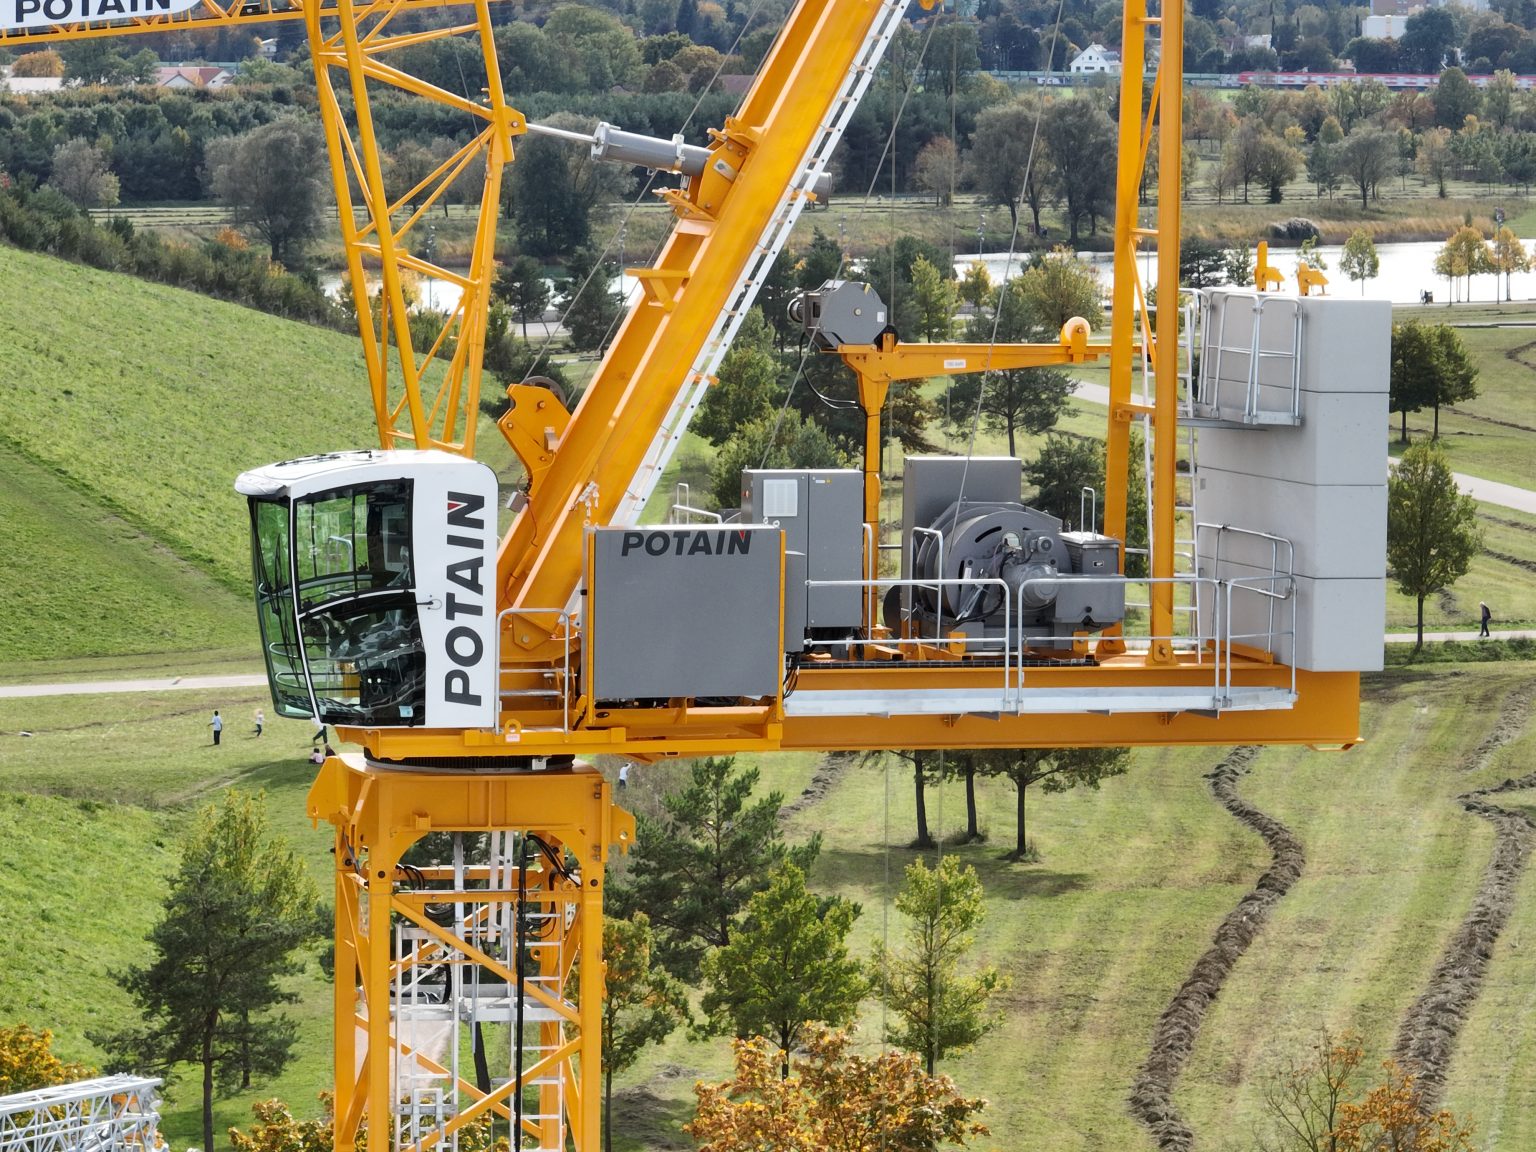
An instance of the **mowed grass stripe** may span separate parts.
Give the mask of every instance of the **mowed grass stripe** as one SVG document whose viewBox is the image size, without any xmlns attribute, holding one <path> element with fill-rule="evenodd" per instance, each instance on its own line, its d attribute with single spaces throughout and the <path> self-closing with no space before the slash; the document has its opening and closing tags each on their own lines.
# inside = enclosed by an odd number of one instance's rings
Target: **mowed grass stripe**
<svg viewBox="0 0 1536 1152">
<path fill-rule="evenodd" d="M 1243 792 L 1255 805 L 1286 823 L 1305 845 L 1308 866 L 1252 949 L 1237 967 L 1207 1021 L 1178 1097 L 1187 1119 L 1201 1136 L 1245 1134 L 1262 1119 L 1263 1077 L 1281 1060 L 1304 1056 L 1321 1026 L 1362 1031 L 1371 1062 L 1389 1053 L 1404 1012 L 1422 990 L 1444 944 L 1467 910 L 1491 851 L 1492 835 L 1479 821 L 1475 827 L 1453 798 L 1464 786 L 1455 774 L 1459 757 L 1475 748 L 1487 727 L 1467 718 L 1485 713 L 1502 677 L 1497 672 L 1485 678 L 1445 677 L 1396 684 L 1368 707 L 1363 728 L 1377 738 L 1341 757 L 1273 750 L 1261 759 Z"/>
</svg>

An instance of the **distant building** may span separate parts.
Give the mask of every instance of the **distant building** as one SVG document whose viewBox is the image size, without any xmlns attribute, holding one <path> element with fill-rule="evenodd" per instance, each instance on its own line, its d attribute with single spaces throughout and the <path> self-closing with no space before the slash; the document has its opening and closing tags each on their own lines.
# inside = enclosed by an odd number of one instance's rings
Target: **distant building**
<svg viewBox="0 0 1536 1152">
<path fill-rule="evenodd" d="M 1364 18 L 1361 27 L 1361 37 L 1375 39 L 1396 40 L 1405 33 L 1408 15 L 1393 14 L 1373 15 Z"/>
<path fill-rule="evenodd" d="M 227 68 L 216 66 L 168 66 L 155 69 L 154 82 L 157 87 L 173 89 L 184 89 L 201 88 L 216 89 L 226 87 L 234 78 L 234 73 Z"/>
<path fill-rule="evenodd" d="M 1094 43 L 1077 55 L 1070 63 L 1069 70 L 1073 73 L 1100 73 L 1114 75 L 1119 75 L 1121 71 L 1121 63 L 1120 54 L 1101 45 Z"/>
</svg>

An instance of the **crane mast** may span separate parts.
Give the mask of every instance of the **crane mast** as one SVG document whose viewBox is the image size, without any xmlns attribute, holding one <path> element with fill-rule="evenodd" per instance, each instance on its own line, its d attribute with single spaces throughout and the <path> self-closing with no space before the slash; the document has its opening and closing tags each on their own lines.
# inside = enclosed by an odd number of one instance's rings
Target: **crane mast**
<svg viewBox="0 0 1536 1152">
<path fill-rule="evenodd" d="M 862 470 L 747 469 L 732 519 L 641 526 L 641 514 L 904 15 L 908 0 L 799 0 L 739 108 L 699 147 L 631 137 L 642 154 L 686 177 L 660 193 L 676 221 L 653 265 L 629 270 L 642 290 L 575 410 L 534 380 L 511 385 L 499 427 L 526 469 L 519 510 L 505 538 L 495 541 L 496 477 L 472 459 L 501 177 L 529 123 L 505 99 L 487 0 L 455 5 L 433 0 L 160 0 L 132 19 L 0 29 L 4 44 L 302 19 L 306 28 L 381 449 L 276 464 L 240 478 L 251 508 L 258 606 L 275 704 L 284 715 L 319 715 L 364 750 L 327 759 L 311 789 L 308 812 L 334 826 L 336 1146 L 446 1147 L 487 1119 L 512 1131 L 514 1147 L 599 1148 L 603 893 L 610 853 L 631 846 L 635 824 L 585 757 L 608 752 L 642 759 L 775 750 L 1277 743 L 1348 746 L 1359 738 L 1359 672 L 1379 661 L 1380 565 L 1329 555 L 1331 541 L 1354 539 L 1368 555 L 1386 507 L 1382 477 L 1319 463 L 1320 397 L 1384 428 L 1386 307 L 1235 293 L 1176 300 L 1181 193 L 1182 11 L 1178 3 L 1124 0 L 1110 342 L 1089 346 L 1085 324 L 1069 322 L 1059 343 L 1009 350 L 901 345 L 880 302 L 859 285 L 823 285 L 815 339 L 854 368 L 868 429 Z M 1103 526 L 1086 513 L 1076 527 L 1022 504 L 1019 460 L 909 456 L 898 544 L 881 523 L 880 412 L 893 379 L 1086 359 L 1110 359 Z M 472 119 L 471 138 L 414 189 L 389 197 L 372 106 L 381 88 L 406 92 Z M 467 270 L 434 265 L 418 236 L 428 210 L 482 164 L 484 193 Z M 391 52 L 459 34 L 477 44 L 488 84 L 478 98 L 446 91 L 404 71 Z M 1144 430 L 1150 530 L 1145 576 L 1128 575 L 1132 427 Z M 455 282 L 461 302 L 424 342 L 409 321 L 411 273 Z M 1155 245 L 1162 307 L 1154 306 L 1135 261 L 1142 244 Z M 396 26 L 404 15 L 444 8 L 458 21 L 426 32 Z M 412 846 L 441 832 L 451 847 L 428 865 L 409 862 Z M 1188 429 L 1198 426 L 1215 485 L 1196 472 Z M 1148 156 L 1156 155 L 1155 205 L 1138 199 Z M 593 152 L 627 135 L 604 125 Z M 493 1055 L 482 1025 L 505 1025 Z"/>
</svg>

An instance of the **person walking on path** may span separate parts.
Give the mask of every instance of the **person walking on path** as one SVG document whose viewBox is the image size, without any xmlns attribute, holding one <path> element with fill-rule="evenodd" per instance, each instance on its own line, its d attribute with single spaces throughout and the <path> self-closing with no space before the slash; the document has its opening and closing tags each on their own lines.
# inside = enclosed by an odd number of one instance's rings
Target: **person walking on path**
<svg viewBox="0 0 1536 1152">
<path fill-rule="evenodd" d="M 327 733 L 326 726 L 322 720 L 317 716 L 313 717 L 314 729 L 311 742 L 312 746 L 318 746 L 326 743 L 327 739 Z"/>
<path fill-rule="evenodd" d="M 212 730 L 214 746 L 219 746 L 221 742 L 221 736 L 223 728 L 223 722 L 219 710 L 214 710 L 212 718 L 209 725 Z"/>
<path fill-rule="evenodd" d="M 628 779 L 631 766 L 630 762 L 625 761 L 621 766 L 618 773 L 617 781 L 619 789 L 627 789 Z"/>
<path fill-rule="evenodd" d="M 1480 638 L 1489 637 L 1490 633 L 1489 625 L 1491 620 L 1491 611 L 1488 605 L 1484 602 L 1480 602 L 1480 620 L 1481 626 L 1479 636 Z"/>
<path fill-rule="evenodd" d="M 265 720 L 263 708 L 256 708 L 254 715 L 254 734 L 258 739 L 262 734 Z"/>
</svg>

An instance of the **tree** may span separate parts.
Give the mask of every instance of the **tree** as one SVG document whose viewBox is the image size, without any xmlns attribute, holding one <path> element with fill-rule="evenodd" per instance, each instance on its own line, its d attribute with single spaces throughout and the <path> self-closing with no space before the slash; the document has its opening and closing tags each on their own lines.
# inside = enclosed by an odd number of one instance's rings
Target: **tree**
<svg viewBox="0 0 1536 1152">
<path fill-rule="evenodd" d="M 1053 368 L 1032 368 L 988 372 L 957 377 L 948 394 L 950 421 L 958 427 L 966 430 L 978 413 L 982 422 L 993 431 L 1006 431 L 1009 455 L 1017 455 L 1016 435 L 1020 431 L 1037 434 L 1051 429 L 1066 409 L 1076 382 L 1064 372 Z"/>
<path fill-rule="evenodd" d="M 1313 182 L 1317 198 L 1321 199 L 1325 192 L 1331 200 L 1342 182 L 1339 166 L 1339 144 L 1327 142 L 1319 138 L 1313 145 L 1307 156 L 1306 170 L 1309 179 Z"/>
<path fill-rule="evenodd" d="M 11 75 L 17 77 L 63 77 L 65 70 L 65 63 L 59 52 L 53 49 L 45 49 L 40 51 L 27 52 L 16 58 L 11 67 Z"/>
<path fill-rule="evenodd" d="M 1263 120 L 1255 115 L 1243 120 L 1236 130 L 1228 139 L 1223 149 L 1221 165 L 1230 187 L 1242 186 L 1244 204 L 1249 203 L 1249 187 L 1259 176 L 1265 148 L 1264 140 L 1271 135 Z"/>
<path fill-rule="evenodd" d="M 287 1017 L 270 1013 L 274 1006 L 298 999 L 279 982 L 299 968 L 294 952 L 318 937 L 318 893 L 301 860 L 287 843 L 269 830 L 262 797 L 229 792 L 222 803 L 202 809 L 181 852 L 180 864 L 169 884 L 163 917 L 148 935 L 152 958 L 146 967 L 134 967 L 116 977 L 144 1014 L 145 1025 L 96 1039 L 111 1053 L 114 1069 L 143 1064 L 164 1070 L 187 1062 L 201 1067 L 203 1148 L 213 1148 L 213 1101 L 216 1085 L 248 1087 L 254 1075 L 275 1075 L 287 1064 L 297 1028 Z"/>
<path fill-rule="evenodd" d="M 1235 287 L 1246 287 L 1252 285 L 1254 262 L 1254 252 L 1246 245 L 1241 245 L 1226 250 L 1223 257 L 1223 271 L 1228 282 Z"/>
<path fill-rule="evenodd" d="M 996 291 L 986 266 L 978 260 L 968 265 L 958 284 L 959 298 L 976 312 L 980 313 L 994 299 Z"/>
<path fill-rule="evenodd" d="M 1099 526 L 1079 523 L 1081 519 L 1082 490 L 1085 486 L 1102 490 L 1105 460 L 1102 441 L 1084 437 L 1050 434 L 1035 458 L 1024 466 L 1024 479 L 1036 489 L 1030 505 L 1082 530 L 1097 530 Z"/>
<path fill-rule="evenodd" d="M 622 193 L 629 180 L 628 169 L 594 160 L 586 148 L 572 148 L 568 142 L 545 136 L 528 136 L 519 143 L 518 162 L 513 165 L 508 186 L 521 252 L 540 258 L 565 257 L 587 246 L 591 237 L 591 217 L 600 205 Z M 549 126 L 589 134 L 595 127 L 594 119 L 558 111 L 545 119 Z M 613 19 L 608 14 L 567 4 L 549 18 L 552 25 L 559 13 L 592 11 L 605 20 Z"/>
<path fill-rule="evenodd" d="M 1409 440 L 1406 418 L 1409 413 L 1417 412 L 1431 403 L 1437 390 L 1435 359 L 1437 347 L 1428 327 L 1413 320 L 1393 325 L 1391 348 L 1391 372 L 1389 392 L 1389 411 L 1401 414 L 1400 443 L 1407 444 Z"/>
<path fill-rule="evenodd" d="M 1284 186 L 1295 178 L 1301 163 L 1298 151 L 1284 140 L 1271 133 L 1260 138 L 1256 160 L 1256 176 L 1268 187 L 1268 203 L 1282 203 Z"/>
<path fill-rule="evenodd" d="M 1104 321 L 1103 286 L 1095 269 L 1081 260 L 1068 248 L 1059 245 L 1049 253 L 1035 258 L 1023 272 L 1006 283 L 999 293 L 996 338 L 1000 343 L 1037 340 L 1056 341 L 1064 324 L 1071 318 L 1082 318 L 1092 328 L 1100 328 Z M 989 323 L 984 329 L 972 326 L 972 340 L 990 340 L 994 333 Z"/>
<path fill-rule="evenodd" d="M 1432 438 L 1438 440 L 1438 419 L 1441 406 L 1473 399 L 1478 395 L 1477 383 L 1478 371 L 1458 333 L 1449 325 L 1436 325 L 1430 331 L 1433 344 L 1433 386 L 1429 397 L 1434 414 Z"/>
<path fill-rule="evenodd" d="M 726 946 L 750 897 L 768 885 L 770 875 L 785 861 L 807 869 L 820 851 L 820 836 L 793 850 L 783 843 L 776 818 L 784 796 L 775 791 L 753 802 L 751 796 L 760 775 L 755 768 L 738 770 L 732 757 L 694 760 L 686 786 L 663 799 L 665 814 L 659 821 L 640 813 L 629 887 L 617 895 L 618 905 L 646 911 L 656 932 L 654 951 L 660 965 L 685 980 L 695 977 L 704 948 Z"/>
<path fill-rule="evenodd" d="M 1200 237 L 1192 237 L 1181 243 L 1179 257 L 1179 283 L 1184 286 L 1203 288 L 1219 284 L 1224 276 L 1225 266 L 1224 252 L 1218 242 Z"/>
<path fill-rule="evenodd" d="M 108 168 L 106 159 L 101 151 L 82 138 L 75 138 L 55 148 L 48 184 L 82 209 L 115 207 L 119 198 L 119 180 Z"/>
<path fill-rule="evenodd" d="M 1502 226 L 1493 240 L 1493 264 L 1496 271 L 1505 275 L 1505 301 L 1511 300 L 1511 278 L 1513 273 L 1529 271 L 1532 266 L 1530 254 L 1524 247 L 1522 242 L 1508 226 Z"/>
<path fill-rule="evenodd" d="M 204 150 L 213 194 L 230 209 L 235 224 L 250 226 L 267 242 L 273 262 L 293 263 L 301 259 L 304 245 L 319 233 L 329 183 L 322 135 L 318 123 L 296 116 L 284 116 L 238 137 L 210 139 Z"/>
<path fill-rule="evenodd" d="M 935 136 L 919 151 L 915 164 L 914 180 L 918 188 L 933 195 L 937 206 L 947 206 L 952 203 L 959 176 L 959 159 L 954 143 L 946 136 Z"/>
<path fill-rule="evenodd" d="M 1040 130 L 1053 162 L 1053 188 L 1062 205 L 1069 227 L 1069 244 L 1078 244 L 1081 226 L 1086 222 L 1090 233 L 1096 231 L 1098 219 L 1109 214 L 1113 206 L 1116 146 L 1115 128 L 1109 118 L 1093 101 L 1073 98 L 1055 102 L 1047 106 Z"/>
<path fill-rule="evenodd" d="M 651 965 L 652 936 L 649 918 L 641 911 L 629 919 L 606 917 L 603 927 L 603 957 L 605 972 L 605 993 L 602 1018 L 602 1067 L 604 1079 L 604 1152 L 612 1152 L 612 1078 L 633 1065 L 643 1048 L 661 1041 L 687 1018 L 687 999 L 685 989 L 663 969 Z"/>
<path fill-rule="evenodd" d="M 1419 442 L 1406 449 L 1388 480 L 1387 563 L 1400 591 L 1417 599 L 1417 651 L 1423 647 L 1425 597 L 1452 584 L 1467 571 L 1483 540 L 1476 522 L 1476 501 L 1459 491 L 1442 450 L 1433 443 Z"/>
<path fill-rule="evenodd" d="M 1374 243 L 1364 229 L 1355 231 L 1349 238 L 1340 257 L 1340 267 L 1351 280 L 1358 280 L 1361 284 L 1361 294 L 1363 297 L 1366 280 L 1373 278 L 1379 274 L 1380 262 Z"/>
<path fill-rule="evenodd" d="M 1015 99 L 1010 103 L 986 108 L 978 114 L 966 163 L 969 180 L 989 201 L 1009 208 L 1012 227 L 1017 228 L 1020 202 L 1029 204 L 1033 219 L 1032 235 L 1041 232 L 1040 216 L 1052 179 L 1050 156 L 1038 137 L 1037 125 L 1042 115 L 1038 98 L 1032 94 Z"/>
<path fill-rule="evenodd" d="M 921 858 L 907 866 L 904 884 L 896 899 L 897 910 L 906 918 L 904 946 L 894 952 L 877 943 L 874 959 L 879 997 L 901 1021 L 888 1033 L 890 1041 L 923 1057 L 927 1074 L 934 1075 L 936 1062 L 948 1053 L 968 1049 L 996 1025 L 999 1016 L 987 1010 L 991 996 L 1007 987 L 1007 980 L 991 967 L 963 976 L 958 969 L 975 942 L 973 934 L 985 917 L 982 886 L 974 868 L 948 855 L 931 871 Z"/>
<path fill-rule="evenodd" d="M 821 426 L 805 418 L 798 411 L 781 409 L 773 414 L 754 420 L 739 428 L 720 449 L 711 472 L 711 492 L 719 508 L 739 507 L 741 471 L 746 468 L 841 468 L 850 466 L 850 459 Z"/>
<path fill-rule="evenodd" d="M 1450 148 L 1451 131 L 1444 128 L 1429 128 L 1422 133 L 1414 167 L 1426 181 L 1436 184 L 1438 198 L 1444 199 L 1447 195 L 1447 179 L 1450 174 L 1454 159 Z"/>
<path fill-rule="evenodd" d="M 1468 117 L 1477 115 L 1481 109 L 1481 97 L 1464 72 L 1459 67 L 1450 67 L 1442 73 L 1431 97 L 1434 104 L 1436 125 L 1454 130 L 1460 129 Z"/>
<path fill-rule="evenodd" d="M 1351 1087 L 1364 1055 L 1359 1035 L 1350 1032 L 1337 1037 L 1324 1027 L 1313 1044 L 1311 1057 L 1301 1061 L 1293 1059 L 1269 1073 L 1262 1083 L 1263 1108 L 1270 1131 L 1260 1144 L 1260 1152 L 1337 1152 L 1334 1135 L 1340 1120 L 1340 1109 L 1351 1097 Z"/>
<path fill-rule="evenodd" d="M 1450 237 L 1437 255 L 1434 266 L 1436 272 L 1450 279 L 1465 277 L 1467 281 L 1467 298 L 1470 302 L 1472 276 L 1495 270 L 1494 256 L 1485 239 L 1477 229 L 1470 226 L 1462 226 Z"/>
<path fill-rule="evenodd" d="M 16 1094 L 88 1078 L 94 1075 L 94 1071 L 84 1065 L 64 1062 L 52 1052 L 53 1033 L 48 1029 L 36 1030 L 24 1022 L 9 1026 L 0 1026 L 0 1096 Z"/>
<path fill-rule="evenodd" d="M 983 1100 L 960 1097 L 949 1077 L 926 1075 L 914 1054 L 891 1050 L 869 1059 L 852 1053 L 849 1034 L 813 1027 L 807 1033 L 804 1055 L 794 1061 L 792 1074 L 785 1078 L 774 1050 L 762 1039 L 734 1044 L 735 1074 L 730 1081 L 694 1086 L 698 1102 L 694 1120 L 683 1127 L 703 1152 L 904 1152 L 929 1152 L 943 1144 L 963 1144 L 971 1137 L 988 1134 L 986 1127 L 972 1118 L 985 1107 Z"/>
<path fill-rule="evenodd" d="M 569 278 L 562 284 L 563 323 L 567 331 L 572 348 L 579 351 L 602 350 L 616 329 L 622 306 L 618 294 L 610 285 L 606 268 L 595 264 L 596 255 L 583 249 L 568 261 Z"/>
<path fill-rule="evenodd" d="M 736 337 L 721 363 L 715 385 L 709 389 L 692 422 L 692 429 L 716 446 L 722 445 L 743 427 L 770 417 L 776 412 L 784 390 L 779 375 L 780 367 L 772 352 L 773 332 L 760 308 L 754 306 L 744 319 Z"/>
<path fill-rule="evenodd" d="M 1344 1102 L 1339 1107 L 1339 1125 L 1330 1135 L 1337 1152 L 1374 1152 L 1385 1149 L 1391 1152 L 1474 1152 L 1471 1126 L 1462 1126 L 1449 1110 L 1431 1111 L 1417 1087 L 1414 1076 L 1389 1059 L 1383 1062 L 1384 1078 L 1358 1102 Z"/>
<path fill-rule="evenodd" d="M 937 267 L 924 256 L 919 256 L 910 268 L 913 301 L 917 322 L 917 331 L 926 341 L 940 341 L 949 339 L 954 330 L 954 316 L 959 304 L 958 291 L 954 280 L 945 278 Z"/>
<path fill-rule="evenodd" d="M 509 264 L 497 270 L 493 292 L 510 307 L 514 316 L 521 322 L 524 342 L 528 340 L 527 325 L 530 319 L 541 319 L 553 295 L 540 262 L 530 256 L 519 255 Z"/>
<path fill-rule="evenodd" d="M 1393 174 L 1397 158 L 1396 140 L 1390 133 L 1374 128 L 1358 130 L 1347 137 L 1340 150 L 1340 171 L 1360 192 L 1362 209 L 1369 208 L 1369 201 L 1381 180 Z"/>
<path fill-rule="evenodd" d="M 1440 72 L 1449 54 L 1454 53 L 1459 37 L 1452 14 L 1447 10 L 1426 8 L 1418 11 L 1408 18 L 1403 35 L 1398 42 L 1398 57 L 1400 66 L 1405 70 L 1426 74 Z"/>
<path fill-rule="evenodd" d="M 860 910 L 842 897 L 822 901 L 807 889 L 804 871 L 786 860 L 771 876 L 767 887 L 748 900 L 743 925 L 726 944 L 706 954 L 702 966 L 704 993 L 700 1004 L 714 1033 L 732 1032 L 740 1039 L 763 1035 L 778 1044 L 786 1075 L 789 1053 L 801 1044 L 807 1025 L 817 1020 L 835 1028 L 852 1021 L 869 984 L 861 965 L 848 954 L 847 937 Z"/>
<path fill-rule="evenodd" d="M 1046 792 L 1066 791 L 1081 785 L 1098 790 L 1101 780 L 1127 772 L 1129 765 L 1129 750 L 1124 748 L 1057 748 L 1039 749 L 996 750 L 981 753 L 981 769 L 984 774 L 1005 777 L 1014 784 L 1016 791 L 1016 845 L 1009 858 L 1015 860 L 1030 859 L 1034 854 L 1027 840 L 1026 795 L 1029 787 L 1038 782 Z"/>
</svg>

